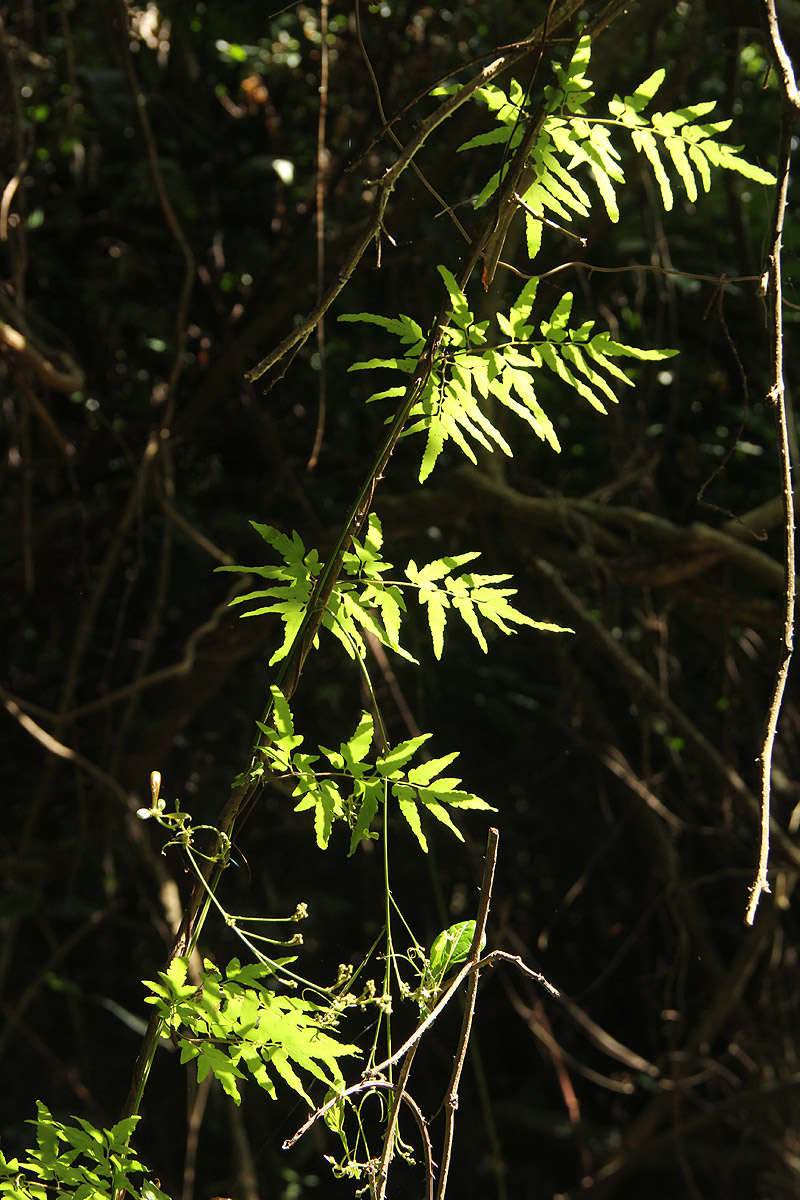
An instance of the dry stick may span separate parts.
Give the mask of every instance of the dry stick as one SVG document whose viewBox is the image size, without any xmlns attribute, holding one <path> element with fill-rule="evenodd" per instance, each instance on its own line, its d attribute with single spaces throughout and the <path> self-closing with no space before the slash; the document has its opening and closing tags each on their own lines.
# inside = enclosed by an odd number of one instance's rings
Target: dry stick
<svg viewBox="0 0 800 1200">
<path fill-rule="evenodd" d="M 85 375 L 81 367 L 72 360 L 70 356 L 60 351 L 55 352 L 46 346 L 38 345 L 28 331 L 23 332 L 10 322 L 0 320 L 0 341 L 8 347 L 18 358 L 20 362 L 26 364 L 48 388 L 65 393 L 70 393 L 81 390 L 85 383 Z M 9 314 L 16 313 L 21 320 L 22 316 L 17 307 L 9 304 L 4 305 Z"/>
<path fill-rule="evenodd" d="M 628 687 L 644 696 L 656 711 L 660 711 L 671 720 L 697 753 L 749 808 L 756 815 L 761 812 L 758 800 L 735 769 L 727 763 L 721 754 L 697 727 L 673 701 L 664 695 L 645 669 L 613 639 L 564 582 L 560 575 L 552 565 L 537 557 L 534 564 L 550 583 L 575 620 L 592 639 L 606 657 L 619 667 Z M 772 835 L 789 863 L 800 867 L 800 849 L 775 820 L 770 821 Z"/>
<path fill-rule="evenodd" d="M 139 85 L 133 65 L 129 41 L 129 14 L 125 0 L 119 0 L 118 7 L 124 68 L 141 129 L 153 184 L 165 222 L 184 258 L 184 274 L 175 317 L 175 353 L 167 384 L 165 408 L 159 432 L 161 447 L 160 461 L 167 500 L 174 499 L 174 467 L 168 443 L 176 407 L 177 386 L 185 364 L 189 306 L 195 278 L 195 258 L 170 199 L 160 166 L 158 150 L 146 106 L 146 98 Z M 138 658 L 133 682 L 144 676 L 154 651 L 168 589 L 173 540 L 171 526 L 165 523 L 162 533 L 160 556 L 148 623 L 143 638 L 143 646 Z M 139 693 L 134 691 L 116 732 L 112 770 L 121 756 L 125 733 L 135 717 L 139 701 Z"/>
<path fill-rule="evenodd" d="M 193 1200 L 195 1185 L 200 1133 L 212 1082 L 214 1075 L 209 1073 L 204 1080 L 192 1082 L 191 1076 L 187 1077 L 188 1090 L 187 1099 L 187 1126 L 181 1200 Z"/>
<path fill-rule="evenodd" d="M 583 1121 L 580 1104 L 568 1067 L 574 1064 L 555 1039 L 547 1014 L 541 1001 L 537 998 L 529 1008 L 519 998 L 512 995 L 512 1004 L 525 1021 L 533 1034 L 549 1052 L 552 1067 L 556 1077 L 570 1124 L 583 1179 L 590 1179 L 592 1167 L 591 1151 L 582 1128 Z M 628 1090 L 634 1091 L 631 1085 Z"/>
<path fill-rule="evenodd" d="M 479 973 L 476 968 L 470 977 L 455 1061 L 445 1099 L 445 1129 L 436 1200 L 443 1200 L 446 1191 L 453 1144 L 455 1116 L 458 1105 L 458 1089 L 467 1053 L 470 1032 L 476 1004 Z M 499 834 L 496 828 L 491 827 L 488 832 L 483 875 L 480 887 L 480 901 L 472 943 L 467 961 L 477 968 L 484 938 L 490 904 L 497 857 Z"/>
<path fill-rule="evenodd" d="M 167 385 L 166 407 L 160 433 L 162 438 L 168 438 L 174 416 L 176 387 L 185 363 L 185 348 L 187 337 L 187 314 L 195 277 L 195 258 L 170 199 L 160 166 L 157 147 L 148 115 L 146 98 L 139 85 L 133 66 L 129 42 L 129 13 L 125 0 L 118 0 L 117 8 L 120 26 L 124 68 L 144 140 L 150 170 L 160 207 L 166 223 L 183 256 L 185 266 L 183 282 L 176 314 L 176 352 Z"/>
<path fill-rule="evenodd" d="M 326 146 L 326 128 L 328 93 L 328 0 L 320 0 L 320 22 L 321 44 L 318 127 L 317 134 L 316 222 L 317 268 L 317 305 L 321 301 L 324 290 L 325 268 L 325 187 L 329 155 Z M 306 471 L 312 471 L 316 467 L 323 439 L 326 421 L 327 403 L 326 349 L 325 338 L 324 315 L 321 315 L 316 327 L 319 364 L 318 417 L 313 447 L 306 466 Z"/>
<path fill-rule="evenodd" d="M 178 512 L 162 490 L 158 488 L 157 499 L 164 513 L 171 522 L 210 556 L 222 565 L 231 565 L 235 563 L 235 559 L 194 526 L 184 515 Z"/>
<path fill-rule="evenodd" d="M 782 240 L 788 193 L 792 146 L 792 129 L 800 109 L 791 62 L 782 44 L 773 0 L 765 0 L 773 50 L 780 66 L 783 94 L 780 132 L 778 181 L 772 242 L 764 284 L 771 294 L 770 326 L 772 344 L 771 385 L 768 397 L 774 405 L 778 427 L 778 445 L 784 500 L 785 603 L 782 659 L 776 674 L 761 755 L 761 835 L 757 874 L 751 889 L 745 919 L 748 926 L 753 924 L 761 895 L 771 891 L 768 876 L 772 763 L 773 749 L 793 652 L 796 574 L 795 561 L 795 521 L 786 397 L 783 367 L 782 276 Z"/>
<path fill-rule="evenodd" d="M 391 1083 L 382 1079 L 383 1073 L 404 1058 L 412 1047 L 416 1045 L 456 995 L 463 980 L 470 975 L 504 962 L 514 965 L 525 975 L 545 987 L 552 996 L 560 997 L 559 991 L 540 973 L 528 967 L 519 956 L 495 949 L 476 962 L 469 958 L 451 979 L 445 992 L 428 1015 L 399 1048 L 383 1061 L 369 1069 L 362 1079 L 332 1098 L 312 1113 L 298 1130 L 281 1144 L 284 1150 L 288 1150 L 321 1118 L 343 1099 L 359 1094 L 375 1086 L 394 1087 Z"/>
<path fill-rule="evenodd" d="M 393 1090 L 393 1099 L 389 1119 L 384 1135 L 382 1150 L 376 1173 L 377 1185 L 374 1190 L 375 1200 L 385 1200 L 389 1165 L 394 1151 L 395 1135 L 401 1101 L 407 1098 L 406 1091 L 408 1079 L 419 1044 L 418 1042 L 408 1052 Z M 428 1177 L 429 1191 L 433 1184 L 432 1171 Z"/>
<path fill-rule="evenodd" d="M 511 1005 L 528 1027 L 532 1035 L 551 1053 L 554 1063 L 557 1056 L 570 1066 L 575 1072 L 600 1088 L 619 1094 L 634 1094 L 635 1086 L 629 1077 L 620 1077 L 614 1078 L 604 1075 L 582 1063 L 556 1040 L 550 1024 L 542 1007 L 526 1004 L 522 998 L 510 984 L 504 983 L 505 990 Z"/>
<path fill-rule="evenodd" d="M 375 1190 L 375 1200 L 384 1200 L 389 1179 L 389 1166 L 395 1141 L 399 1104 L 404 1095 L 415 1054 L 421 1043 L 417 1042 L 409 1050 L 398 1078 L 393 1102 L 377 1172 L 378 1186 Z M 479 961 L 491 899 L 495 865 L 498 855 L 498 831 L 492 828 L 488 834 L 485 863 L 481 885 L 481 901 L 468 961 Z M 477 972 L 471 977 L 467 1006 L 464 1013 L 459 1048 L 447 1097 L 447 1114 L 453 1115 L 458 1105 L 458 1081 L 461 1077 L 469 1042 L 469 1033 L 474 1012 L 477 987 Z M 450 1144 L 452 1147 L 452 1121 L 449 1125 L 450 1133 Z M 444 1190 L 440 1188 L 439 1198 L 444 1195 Z M 449 1164 L 449 1152 L 444 1162 Z"/>
<path fill-rule="evenodd" d="M 16 192 L 27 171 L 29 159 L 23 158 L 12 177 L 4 187 L 0 204 L 0 241 L 8 241 L 8 220 L 11 203 Z"/>
<path fill-rule="evenodd" d="M 432 1150 L 427 1120 L 413 1097 L 406 1092 L 399 1093 L 396 1085 L 387 1080 L 372 1080 L 368 1086 L 372 1089 L 391 1091 L 395 1092 L 395 1103 L 399 1098 L 408 1106 L 415 1120 L 419 1130 L 425 1156 L 426 1178 L 426 1200 L 434 1200 L 433 1188 L 434 1184 Z M 341 1097 L 337 1097 L 332 1101 L 331 1105 L 338 1103 Z M 288 1148 L 285 1143 L 283 1149 Z"/>
<path fill-rule="evenodd" d="M 767 23 L 773 51 L 777 60 L 782 86 L 782 92 L 786 102 L 795 114 L 800 114 L 800 94 L 797 87 L 792 62 L 783 44 L 778 21 L 775 0 L 765 0 Z"/>
<path fill-rule="evenodd" d="M 16 700 L 0 685 L 0 700 L 7 711 L 29 735 L 37 741 L 52 755 L 70 761 L 105 787 L 128 807 L 129 796 L 116 779 L 96 764 L 49 733 L 23 711 Z"/>
</svg>

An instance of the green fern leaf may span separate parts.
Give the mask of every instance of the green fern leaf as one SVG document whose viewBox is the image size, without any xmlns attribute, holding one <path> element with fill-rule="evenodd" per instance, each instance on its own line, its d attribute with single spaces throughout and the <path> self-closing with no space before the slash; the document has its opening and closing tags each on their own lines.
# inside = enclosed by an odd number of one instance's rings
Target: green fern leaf
<svg viewBox="0 0 800 1200">
<path fill-rule="evenodd" d="M 632 131 L 632 141 L 637 151 L 644 153 L 650 164 L 655 178 L 660 190 L 665 211 L 670 211 L 673 206 L 673 195 L 670 182 L 665 170 L 659 154 L 656 141 L 652 133 L 646 129 Z"/>
<path fill-rule="evenodd" d="M 428 854 L 428 843 L 422 830 L 419 812 L 415 800 L 414 790 L 406 785 L 394 785 L 392 789 L 393 794 L 397 801 L 401 813 L 414 834 L 423 852 Z"/>
<path fill-rule="evenodd" d="M 402 314 L 397 318 L 391 318 L 379 315 L 367 313 L 359 313 L 355 314 L 343 314 L 338 317 L 339 321 L 352 323 L 356 322 L 367 323 L 379 326 L 398 336 L 402 342 L 414 345 L 424 341 L 424 334 L 418 323 L 411 318 Z"/>
<path fill-rule="evenodd" d="M 377 813 L 382 796 L 383 786 L 382 782 L 375 781 L 364 786 L 360 804 L 352 830 L 348 856 L 352 856 L 361 841 L 367 838 L 378 836 L 370 833 L 370 826 Z"/>
<path fill-rule="evenodd" d="M 388 777 L 405 765 L 423 744 L 431 738 L 432 734 L 422 734 L 400 743 L 378 758 L 375 768 L 382 777 Z"/>
<path fill-rule="evenodd" d="M 637 87 L 636 91 L 630 96 L 625 97 L 625 104 L 638 114 L 649 104 L 663 83 L 667 73 L 663 68 L 659 68 Z"/>
</svg>

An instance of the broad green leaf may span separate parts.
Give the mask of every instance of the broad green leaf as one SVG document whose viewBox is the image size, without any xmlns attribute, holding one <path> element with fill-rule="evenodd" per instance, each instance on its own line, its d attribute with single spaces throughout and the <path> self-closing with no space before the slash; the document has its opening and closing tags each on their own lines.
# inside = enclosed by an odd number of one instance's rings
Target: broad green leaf
<svg viewBox="0 0 800 1200">
<path fill-rule="evenodd" d="M 458 923 L 441 932 L 434 940 L 431 949 L 429 961 L 430 973 L 440 981 L 449 969 L 467 958 L 475 933 L 475 920 L 466 920 Z M 481 950 L 485 944 L 485 933 L 481 945 Z"/>
</svg>

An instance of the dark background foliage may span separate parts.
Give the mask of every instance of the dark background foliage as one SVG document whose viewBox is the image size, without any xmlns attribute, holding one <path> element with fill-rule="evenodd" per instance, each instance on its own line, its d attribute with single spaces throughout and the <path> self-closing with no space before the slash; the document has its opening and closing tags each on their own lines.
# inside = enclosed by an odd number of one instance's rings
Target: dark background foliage
<svg viewBox="0 0 800 1200">
<path fill-rule="evenodd" d="M 378 441 L 387 409 L 363 404 L 370 382 L 347 365 L 389 349 L 379 330 L 335 323 L 339 312 L 407 312 L 426 325 L 441 302 L 437 262 L 456 270 L 464 244 L 420 182 L 407 171 L 389 207 L 384 235 L 326 319 L 327 421 L 318 465 L 307 470 L 317 419 L 321 358 L 312 338 L 268 393 L 242 376 L 314 304 L 317 286 L 315 186 L 320 49 L 319 10 L 301 4 L 269 17 L 261 5 L 178 0 L 134 10 L 130 37 L 116 4 L 24 2 L 2 12 L 4 187 L 19 176 L 9 209 L 0 315 L 74 384 L 61 391 L 12 348 L 0 360 L 8 454 L 3 467 L 4 723 L 0 978 L 1 1138 L 11 1151 L 24 1145 L 35 1099 L 106 1125 L 118 1117 L 139 1040 L 130 1019 L 143 1017 L 141 981 L 160 969 L 187 878 L 179 858 L 134 817 L 155 767 L 198 820 L 213 822 L 250 745 L 279 628 L 271 618 L 242 622 L 226 607 L 232 576 L 211 574 L 218 563 L 264 561 L 248 519 L 300 531 L 307 545 L 329 546 Z M 565 447 L 560 457 L 510 427 L 515 459 L 471 468 L 445 455 L 425 489 L 417 489 L 418 442 L 402 443 L 375 498 L 394 563 L 479 548 L 487 571 L 514 570 L 524 612 L 576 626 L 571 639 L 529 633 L 493 641 L 488 658 L 455 628 L 437 668 L 418 623 L 406 639 L 424 668 L 374 668 L 392 736 L 430 728 L 439 754 L 459 747 L 465 783 L 496 806 L 502 841 L 489 940 L 540 967 L 571 1001 L 562 1006 L 498 970 L 481 985 L 473 1058 L 459 1105 L 453 1196 L 546 1197 L 588 1185 L 590 1194 L 764 1198 L 798 1196 L 797 923 L 789 903 L 797 864 L 791 844 L 774 846 L 774 896 L 764 901 L 754 931 L 741 923 L 756 856 L 757 818 L 742 792 L 759 789 L 756 764 L 782 625 L 781 519 L 764 305 L 758 291 L 772 196 L 744 179 L 717 176 L 711 194 L 664 215 L 650 177 L 630 161 L 619 226 L 593 211 L 584 248 L 552 232 L 536 270 L 577 263 L 541 282 L 541 314 L 570 286 L 580 313 L 636 345 L 679 347 L 680 358 L 637 369 L 637 385 L 605 419 L 543 378 L 540 395 Z M 618 18 L 596 43 L 590 73 L 601 96 L 627 92 L 659 65 L 668 68 L 661 108 L 714 98 L 749 160 L 774 167 L 779 104 L 755 4 L 643 1 Z M 224 879 L 230 910 L 281 915 L 309 902 L 303 970 L 328 981 L 372 941 L 381 924 L 379 861 L 367 851 L 347 862 L 341 839 L 323 855 L 285 795 L 266 792 L 237 836 L 241 865 Z M 546 5 L 464 0 L 450 8 L 387 0 L 361 9 L 362 33 L 388 115 L 406 110 L 394 128 L 403 141 L 431 104 L 423 96 L 435 81 L 528 34 Z M 348 1195 L 326 1172 L 322 1134 L 284 1156 L 278 1146 L 304 1118 L 302 1106 L 247 1091 L 241 1112 L 212 1090 L 199 1138 L 197 1197 Z M 351 6 L 332 5 L 325 190 L 326 276 L 332 278 L 375 201 L 374 181 L 396 153 L 382 129 Z M 397 829 L 393 889 L 422 941 L 474 911 L 485 829 L 473 815 L 465 847 L 441 836 L 426 861 Z M 193 1093 L 172 1054 L 160 1054 L 146 1097 L 138 1147 L 169 1191 L 180 1193 Z M 432 138 L 418 165 L 472 232 L 478 225 L 468 201 L 496 165 L 488 149 L 458 156 L 456 147 L 488 124 L 479 106 L 467 106 Z M 362 698 L 357 674 L 324 637 L 295 699 L 299 725 L 329 745 L 352 731 Z M 797 704 L 788 698 L 776 754 L 775 817 L 787 829 L 798 798 Z M 455 1013 L 440 1024 L 417 1069 L 417 1099 L 430 1114 L 439 1104 L 456 1034 Z M 56 759 L 22 727 L 14 704 L 83 760 Z M 156 189 L 130 78 L 144 94 L 164 191 Z M 481 317 L 516 294 L 520 283 L 502 270 L 488 296 L 472 295 Z M 238 951 L 232 935 L 210 924 L 203 948 L 221 962 Z M 166 197 L 194 262 L 188 308 L 179 307 L 187 259 L 164 211 Z M 786 239 L 788 301 L 797 301 L 795 228 Z M 393 1195 L 419 1195 L 419 1174 L 400 1166 Z M 627 1168 L 603 1183 L 603 1167 L 623 1148 Z M 785 13 L 787 45 L 800 34 Z"/>
</svg>

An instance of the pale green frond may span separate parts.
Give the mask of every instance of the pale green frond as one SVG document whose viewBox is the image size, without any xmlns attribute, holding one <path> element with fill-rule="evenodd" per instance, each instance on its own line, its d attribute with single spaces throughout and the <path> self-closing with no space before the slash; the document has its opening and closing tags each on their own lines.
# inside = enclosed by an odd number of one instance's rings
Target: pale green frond
<svg viewBox="0 0 800 1200">
<path fill-rule="evenodd" d="M 443 449 L 445 440 L 445 432 L 438 422 L 432 422 L 428 429 L 428 435 L 418 478 L 420 483 L 424 482 L 431 473 Z"/>
<path fill-rule="evenodd" d="M 458 148 L 458 152 L 464 151 L 481 147 L 508 143 L 509 137 L 507 128 L 503 125 L 495 129 L 476 135 L 460 145 Z"/>
<path fill-rule="evenodd" d="M 354 362 L 347 368 L 350 373 L 359 371 L 381 369 L 388 369 L 399 370 L 407 374 L 412 373 L 416 365 L 416 358 L 405 357 L 401 358 L 395 357 L 384 357 Z"/>
<path fill-rule="evenodd" d="M 571 362 L 575 368 L 583 374 L 593 386 L 603 392 L 612 403 L 617 403 L 618 399 L 612 388 L 600 373 L 592 368 L 586 360 L 577 345 L 570 343 L 565 343 L 561 348 L 564 358 Z"/>
<path fill-rule="evenodd" d="M 693 203 L 697 200 L 697 188 L 694 175 L 686 153 L 686 147 L 681 137 L 666 137 L 664 145 L 669 154 L 677 172 L 682 180 L 689 201 Z"/>
<path fill-rule="evenodd" d="M 423 744 L 431 738 L 432 734 L 421 734 L 399 743 L 388 751 L 377 760 L 376 767 L 379 774 L 384 777 L 390 776 L 408 763 Z"/>
<path fill-rule="evenodd" d="M 641 112 L 651 101 L 663 83 L 666 76 L 664 68 L 659 68 L 640 84 L 632 95 L 625 97 L 625 103 L 637 113 Z"/>
<path fill-rule="evenodd" d="M 596 410 L 605 415 L 607 414 L 607 409 L 595 392 L 569 369 L 562 356 L 560 347 L 554 346 L 548 343 L 541 347 L 542 356 L 547 366 L 564 382 L 573 388 L 580 396 L 588 401 Z"/>
<path fill-rule="evenodd" d="M 590 149 L 587 153 L 592 174 L 609 218 L 614 224 L 619 221 L 619 210 L 616 199 L 616 194 L 611 180 L 599 160 L 595 158 Z"/>
<path fill-rule="evenodd" d="M 660 190 L 665 211 L 670 211 L 673 206 L 673 195 L 670 182 L 662 163 L 654 136 L 649 130 L 637 130 L 632 133 L 633 144 L 637 151 L 644 153 L 650 164 L 655 178 Z"/>
<path fill-rule="evenodd" d="M 438 264 L 437 269 L 447 289 L 451 304 L 453 321 L 459 326 L 465 326 L 472 322 L 473 317 L 465 296 L 452 273 L 444 265 Z"/>
<path fill-rule="evenodd" d="M 488 646 L 480 626 L 475 612 L 475 608 L 471 600 L 467 598 L 453 600 L 453 606 L 462 618 L 478 643 L 484 654 L 488 653 Z"/>
<path fill-rule="evenodd" d="M 698 172 L 704 191 L 709 192 L 711 185 L 711 175 L 708 161 L 704 153 L 701 145 L 693 144 L 688 145 L 688 155 Z"/>
<path fill-rule="evenodd" d="M 353 323 L 358 322 L 372 324 L 383 328 L 399 337 L 402 342 L 413 344 L 424 341 L 424 334 L 418 323 L 411 318 L 402 314 L 396 318 L 387 317 L 380 315 L 361 312 L 363 313 L 343 314 L 338 317 L 338 321 Z"/>
<path fill-rule="evenodd" d="M 418 809 L 413 797 L 413 790 L 407 787 L 395 785 L 392 790 L 397 800 L 400 811 L 412 831 L 424 853 L 428 854 L 428 844 L 422 829 Z"/>
<path fill-rule="evenodd" d="M 458 751 L 432 759 L 413 768 L 408 773 L 408 779 L 410 783 L 418 785 L 427 785 L 448 766 L 460 756 Z"/>
</svg>

